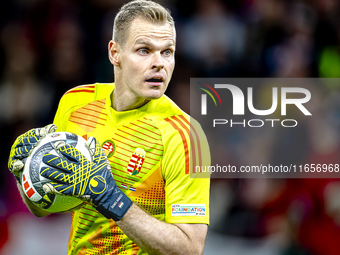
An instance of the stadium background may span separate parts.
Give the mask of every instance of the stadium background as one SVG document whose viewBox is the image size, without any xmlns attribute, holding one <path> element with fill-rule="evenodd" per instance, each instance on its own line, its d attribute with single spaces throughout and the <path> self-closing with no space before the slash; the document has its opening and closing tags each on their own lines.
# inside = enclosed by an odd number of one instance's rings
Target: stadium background
<svg viewBox="0 0 340 255">
<path fill-rule="evenodd" d="M 112 67 L 107 57 L 107 42 L 111 39 L 113 19 L 118 9 L 125 1 L 101 0 L 0 0 L 0 184 L 0 255 L 48 255 L 66 254 L 70 220 L 70 215 L 54 215 L 41 219 L 33 217 L 25 207 L 16 189 L 15 181 L 7 169 L 7 161 L 10 147 L 17 136 L 33 127 L 40 127 L 52 122 L 58 101 L 65 91 L 77 85 L 97 82 L 111 82 L 113 78 Z M 286 0 L 223 0 L 195 1 L 164 0 L 159 2 L 172 10 L 178 34 L 175 71 L 167 93 L 182 109 L 189 113 L 189 77 L 340 77 L 340 3 L 336 0 Z M 205 254 L 318 255 L 339 254 L 340 224 L 340 190 L 336 180 L 285 179 L 213 179 L 211 193 L 211 221 Z M 339 163 L 339 86 L 325 86 L 315 92 L 322 102 L 329 102 L 320 106 L 326 114 L 320 114 L 320 118 L 329 118 L 326 126 L 302 125 L 297 133 L 285 133 L 278 137 L 270 137 L 271 144 L 275 144 L 276 155 L 289 151 L 292 163 L 302 163 L 313 157 L 323 163 Z M 233 145 L 244 133 L 231 134 L 226 162 L 236 160 Z M 254 154 L 242 156 L 240 160 L 247 161 L 247 157 L 270 157 L 266 145 L 254 148 Z M 289 141 L 301 138 L 311 141 L 303 148 L 289 148 Z M 325 142 L 322 148 L 317 147 L 321 138 Z"/>
</svg>

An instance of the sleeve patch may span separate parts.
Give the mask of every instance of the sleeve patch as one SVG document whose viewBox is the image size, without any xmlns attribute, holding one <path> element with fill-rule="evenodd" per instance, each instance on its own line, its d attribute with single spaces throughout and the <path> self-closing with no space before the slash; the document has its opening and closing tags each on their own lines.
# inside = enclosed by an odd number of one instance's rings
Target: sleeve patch
<svg viewBox="0 0 340 255">
<path fill-rule="evenodd" d="M 206 216 L 206 205 L 204 204 L 172 204 L 171 207 L 171 216 Z"/>
</svg>

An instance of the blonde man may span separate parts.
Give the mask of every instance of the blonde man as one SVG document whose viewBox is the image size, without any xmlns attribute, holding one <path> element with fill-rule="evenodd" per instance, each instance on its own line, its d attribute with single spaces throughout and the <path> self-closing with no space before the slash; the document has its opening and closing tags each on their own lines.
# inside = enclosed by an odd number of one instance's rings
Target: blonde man
<svg viewBox="0 0 340 255">
<path fill-rule="evenodd" d="M 59 144 L 57 149 L 65 157 L 57 157 L 46 153 L 42 161 L 48 166 L 40 170 L 42 175 L 54 181 L 44 187 L 45 191 L 84 198 L 84 205 L 72 214 L 72 220 L 68 254 L 202 254 L 209 222 L 209 179 L 201 178 L 189 178 L 194 165 L 210 165 L 210 157 L 208 145 L 204 134 L 199 125 L 173 103 L 164 93 L 170 81 L 175 64 L 176 33 L 173 19 L 168 10 L 155 2 L 136 0 L 128 3 L 122 7 L 115 19 L 112 40 L 108 43 L 109 58 L 114 67 L 115 82 L 110 84 L 95 84 L 76 87 L 65 93 L 60 102 L 53 125 L 29 131 L 18 138 L 12 148 L 9 163 L 9 167 L 16 176 L 20 176 L 20 172 L 24 164 L 24 159 L 36 142 L 47 133 L 56 131 L 65 131 L 75 133 L 88 139 L 87 144 L 94 158 L 92 164 L 68 144 Z M 48 213 L 34 205 L 23 195 L 26 204 L 36 216 L 44 216 Z"/>
</svg>

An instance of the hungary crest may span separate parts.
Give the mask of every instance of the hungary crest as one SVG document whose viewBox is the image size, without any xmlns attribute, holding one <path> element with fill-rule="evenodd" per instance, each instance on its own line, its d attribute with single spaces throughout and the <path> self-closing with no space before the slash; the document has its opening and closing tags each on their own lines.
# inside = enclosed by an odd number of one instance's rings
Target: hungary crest
<svg viewBox="0 0 340 255">
<path fill-rule="evenodd" d="M 145 157 L 146 153 L 142 148 L 136 148 L 130 159 L 127 169 L 130 175 L 137 175 L 140 171 L 144 162 Z"/>
<path fill-rule="evenodd" d="M 110 140 L 106 140 L 103 144 L 102 147 L 107 157 L 109 158 L 114 154 L 115 150 L 115 146 L 114 142 Z"/>
</svg>

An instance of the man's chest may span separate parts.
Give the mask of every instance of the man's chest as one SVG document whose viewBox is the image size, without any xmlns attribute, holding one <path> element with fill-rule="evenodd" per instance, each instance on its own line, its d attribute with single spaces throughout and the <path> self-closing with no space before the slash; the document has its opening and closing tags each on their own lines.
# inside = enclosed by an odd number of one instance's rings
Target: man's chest
<svg viewBox="0 0 340 255">
<path fill-rule="evenodd" d="M 161 161 L 164 151 L 161 132 L 150 118 L 143 117 L 132 120 L 119 125 L 115 125 L 111 122 L 104 110 L 99 108 L 100 103 L 92 104 L 92 112 L 89 105 L 75 111 L 68 117 L 66 129 L 65 131 L 74 132 L 86 139 L 90 136 L 94 136 L 101 145 L 109 160 L 114 178 L 118 187 L 122 190 L 133 200 L 139 203 L 149 206 L 163 204 L 164 196 L 164 183 L 161 172 Z"/>
</svg>

